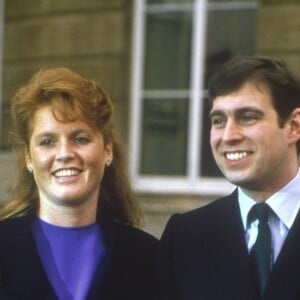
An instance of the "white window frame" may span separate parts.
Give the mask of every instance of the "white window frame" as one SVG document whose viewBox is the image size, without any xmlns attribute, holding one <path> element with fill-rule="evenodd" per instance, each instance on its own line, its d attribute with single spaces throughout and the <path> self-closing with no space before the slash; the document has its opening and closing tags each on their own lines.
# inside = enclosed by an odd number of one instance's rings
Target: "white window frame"
<svg viewBox="0 0 300 300">
<path fill-rule="evenodd" d="M 203 81 L 204 60 L 205 50 L 203 46 L 205 42 L 206 22 L 206 13 L 208 9 L 219 7 L 221 9 L 225 9 L 229 7 L 227 2 L 225 7 L 222 2 L 213 4 L 208 6 L 207 0 L 196 0 L 191 4 L 185 4 L 145 5 L 145 0 L 135 0 L 134 5 L 132 57 L 131 100 L 131 111 L 129 163 L 132 184 L 135 191 L 142 193 L 173 194 L 190 194 L 213 195 L 220 195 L 231 192 L 235 187 L 223 178 L 205 177 L 201 177 L 198 175 L 200 168 L 201 147 L 200 146 L 201 137 L 198 132 L 202 132 L 201 102 L 205 92 L 201 85 Z M 143 69 L 145 22 L 145 12 L 164 12 L 171 11 L 178 8 L 182 11 L 189 11 L 193 13 L 192 54 L 191 84 L 189 90 L 178 90 L 174 91 L 162 90 L 143 90 Z M 150 176 L 142 175 L 138 173 L 141 149 L 142 99 L 149 95 L 153 98 L 159 98 L 165 95 L 175 97 L 186 97 L 190 99 L 188 133 L 187 175 L 183 176 Z M 230 9 L 243 7 L 250 8 L 255 8 L 253 1 L 244 1 L 235 6 L 230 6 Z"/>
</svg>

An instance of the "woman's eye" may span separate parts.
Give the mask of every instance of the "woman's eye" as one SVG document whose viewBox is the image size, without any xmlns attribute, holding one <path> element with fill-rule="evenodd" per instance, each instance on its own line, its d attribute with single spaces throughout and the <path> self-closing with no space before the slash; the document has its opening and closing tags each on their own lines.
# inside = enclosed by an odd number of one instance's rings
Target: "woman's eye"
<svg viewBox="0 0 300 300">
<path fill-rule="evenodd" d="M 50 146 L 54 144 L 54 140 L 50 139 L 48 139 L 48 138 L 43 140 L 38 144 L 41 146 Z"/>
<path fill-rule="evenodd" d="M 83 145 L 89 143 L 89 139 L 85 137 L 79 136 L 77 137 L 75 137 L 74 140 L 76 144 L 80 144 Z"/>
</svg>

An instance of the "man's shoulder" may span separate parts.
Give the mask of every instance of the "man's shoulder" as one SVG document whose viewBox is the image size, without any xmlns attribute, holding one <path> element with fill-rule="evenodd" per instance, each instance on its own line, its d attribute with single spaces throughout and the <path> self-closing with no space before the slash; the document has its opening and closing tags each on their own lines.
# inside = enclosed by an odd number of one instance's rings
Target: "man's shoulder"
<svg viewBox="0 0 300 300">
<path fill-rule="evenodd" d="M 233 208 L 237 201 L 237 197 L 236 192 L 233 192 L 232 194 L 219 198 L 203 206 L 187 212 L 180 214 L 180 216 L 182 220 L 199 219 L 199 217 L 204 218 L 209 218 L 212 213 L 215 216 L 220 213 L 222 214 L 227 210 L 229 210 Z"/>
<path fill-rule="evenodd" d="M 202 230 L 203 227 L 206 230 L 211 227 L 219 226 L 223 226 L 222 224 L 227 222 L 230 215 L 237 210 L 238 204 L 236 192 L 233 193 L 224 197 L 217 199 L 206 205 L 187 212 L 174 214 L 168 221 L 166 228 L 174 230 L 177 232 L 181 232 L 185 235 L 185 232 L 198 232 Z"/>
</svg>

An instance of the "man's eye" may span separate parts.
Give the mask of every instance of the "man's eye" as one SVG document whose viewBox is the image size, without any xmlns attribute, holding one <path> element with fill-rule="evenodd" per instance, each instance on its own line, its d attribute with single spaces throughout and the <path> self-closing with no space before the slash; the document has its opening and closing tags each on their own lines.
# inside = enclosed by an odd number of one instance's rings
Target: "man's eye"
<svg viewBox="0 0 300 300">
<path fill-rule="evenodd" d="M 242 122 L 248 122 L 246 123 L 251 122 L 256 120 L 259 118 L 254 114 L 246 114 L 241 117 Z"/>
<path fill-rule="evenodd" d="M 89 143 L 89 139 L 85 137 L 79 136 L 74 138 L 74 142 L 77 144 L 83 145 Z"/>
<path fill-rule="evenodd" d="M 223 125 L 225 123 L 225 119 L 223 117 L 215 116 L 211 118 L 211 122 L 212 126 L 218 127 Z"/>
</svg>

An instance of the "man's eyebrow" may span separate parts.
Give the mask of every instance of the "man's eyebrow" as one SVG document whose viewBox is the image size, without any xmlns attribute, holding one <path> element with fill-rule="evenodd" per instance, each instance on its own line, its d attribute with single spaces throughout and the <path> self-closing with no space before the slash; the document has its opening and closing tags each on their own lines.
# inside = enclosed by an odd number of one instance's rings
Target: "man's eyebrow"
<svg viewBox="0 0 300 300">
<path fill-rule="evenodd" d="M 224 111 L 220 110 L 213 110 L 209 113 L 209 117 L 211 118 L 215 116 L 216 115 L 224 115 L 225 114 Z"/>
<path fill-rule="evenodd" d="M 236 112 L 237 114 L 241 114 L 251 112 L 261 116 L 265 114 L 264 113 L 261 109 L 254 107 L 244 107 L 240 109 L 237 109 Z"/>
<path fill-rule="evenodd" d="M 246 106 L 248 107 L 245 107 L 234 110 L 233 111 L 234 114 L 241 114 L 249 112 L 251 112 L 255 113 L 259 115 L 263 115 L 265 113 L 262 110 L 255 107 L 250 106 Z M 209 115 L 210 117 L 211 118 L 216 115 L 224 115 L 227 113 L 223 110 L 218 110 L 212 110 Z"/>
</svg>

